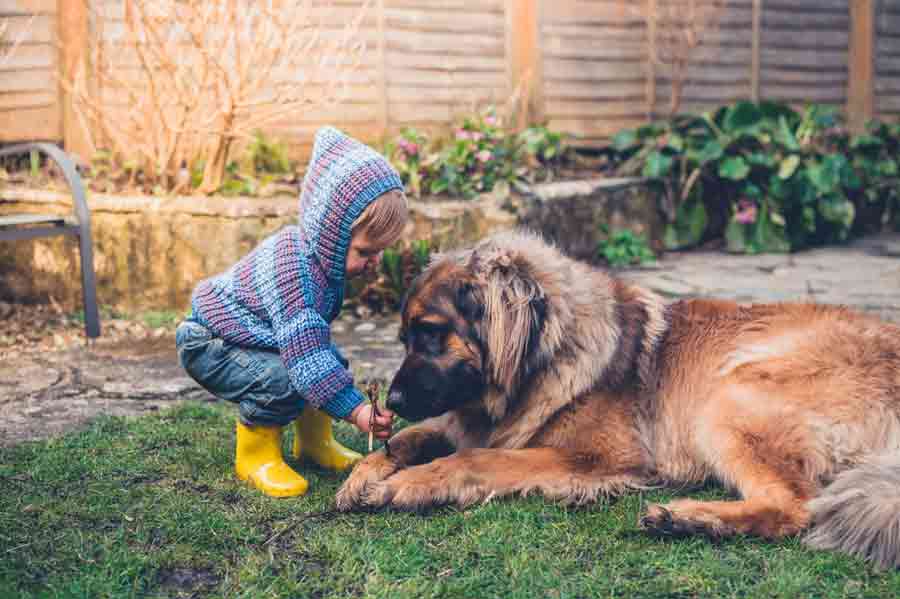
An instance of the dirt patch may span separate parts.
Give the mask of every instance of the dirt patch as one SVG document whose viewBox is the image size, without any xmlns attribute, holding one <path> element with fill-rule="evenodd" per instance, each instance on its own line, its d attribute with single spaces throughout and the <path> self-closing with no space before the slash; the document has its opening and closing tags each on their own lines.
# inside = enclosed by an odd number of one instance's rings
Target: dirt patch
<svg viewBox="0 0 900 599">
<path fill-rule="evenodd" d="M 101 319 L 102 337 L 88 344 L 81 319 L 64 312 L 58 305 L 21 305 L 0 302 L 0 406 L 4 411 L 4 419 L 0 420 L 0 445 L 8 445 L 28 440 L 48 437 L 79 428 L 98 415 L 136 415 L 150 413 L 184 400 L 214 400 L 181 370 L 176 356 L 174 338 L 174 319 L 167 316 L 167 325 L 154 327 L 139 319 L 128 319 L 106 316 Z M 156 315 L 157 323 L 163 317 Z"/>
</svg>

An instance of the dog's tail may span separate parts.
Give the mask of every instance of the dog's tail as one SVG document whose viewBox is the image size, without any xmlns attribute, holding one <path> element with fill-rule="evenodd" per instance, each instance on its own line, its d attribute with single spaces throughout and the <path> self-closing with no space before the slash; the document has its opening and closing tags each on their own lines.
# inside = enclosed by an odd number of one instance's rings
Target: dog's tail
<svg viewBox="0 0 900 599">
<path fill-rule="evenodd" d="M 900 451 L 873 456 L 862 463 L 842 473 L 814 499 L 808 505 L 812 515 L 812 530 L 803 538 L 806 544 L 815 548 L 841 551 L 870 561 L 879 569 L 900 568 Z"/>
</svg>

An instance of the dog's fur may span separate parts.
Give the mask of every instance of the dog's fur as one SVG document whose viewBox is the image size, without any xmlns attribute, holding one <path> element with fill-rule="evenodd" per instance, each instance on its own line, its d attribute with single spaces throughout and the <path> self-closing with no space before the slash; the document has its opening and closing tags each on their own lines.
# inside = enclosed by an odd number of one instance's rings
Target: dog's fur
<svg viewBox="0 0 900 599">
<path fill-rule="evenodd" d="M 666 535 L 700 533 L 719 538 L 742 533 L 776 539 L 812 528 L 806 540 L 813 546 L 840 550 L 872 560 L 879 568 L 900 566 L 900 327 L 842 308 L 809 304 L 743 305 L 717 300 L 663 301 L 659 296 L 566 257 L 531 233 L 517 232 L 497 235 L 472 248 L 440 257 L 414 283 L 403 309 L 402 332 L 408 355 L 392 384 L 388 403 L 402 416 L 423 422 L 402 430 L 390 440 L 390 456 L 380 450 L 361 462 L 337 494 L 339 509 L 379 508 L 418 509 L 449 503 L 463 506 L 505 495 L 536 492 L 577 505 L 633 488 L 721 481 L 740 495 L 733 501 L 680 500 L 647 507 L 640 524 L 650 532 Z"/>
</svg>

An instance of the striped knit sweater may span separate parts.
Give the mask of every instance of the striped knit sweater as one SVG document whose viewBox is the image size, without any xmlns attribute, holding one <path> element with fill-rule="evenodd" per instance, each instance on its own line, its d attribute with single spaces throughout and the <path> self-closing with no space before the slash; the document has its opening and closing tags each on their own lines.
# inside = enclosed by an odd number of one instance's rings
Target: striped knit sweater
<svg viewBox="0 0 900 599">
<path fill-rule="evenodd" d="M 224 273 L 201 282 L 194 291 L 192 299 L 192 317 L 226 341 L 237 345 L 278 351 L 287 367 L 292 384 L 305 401 L 337 418 L 345 418 L 365 399 L 355 388 L 346 363 L 330 341 L 330 323 L 339 313 L 343 300 L 346 257 L 351 237 L 351 225 L 367 206 L 383 193 L 403 188 L 399 176 L 383 157 L 370 148 L 331 127 L 317 131 L 312 156 L 300 193 L 300 226 L 288 226 L 265 240 L 255 249 Z"/>
</svg>

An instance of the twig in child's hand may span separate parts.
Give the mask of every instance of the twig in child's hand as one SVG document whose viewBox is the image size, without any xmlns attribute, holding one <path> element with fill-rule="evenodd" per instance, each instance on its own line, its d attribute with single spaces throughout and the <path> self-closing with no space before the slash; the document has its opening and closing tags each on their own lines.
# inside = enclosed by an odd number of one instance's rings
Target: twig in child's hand
<svg viewBox="0 0 900 599">
<path fill-rule="evenodd" d="M 376 416 L 380 415 L 378 408 L 378 402 L 380 387 L 377 381 L 373 381 L 369 383 L 367 391 L 369 400 L 373 408 L 370 414 L 368 441 L 368 451 L 370 454 L 373 450 L 374 434 L 374 427 L 376 423 Z"/>
</svg>

